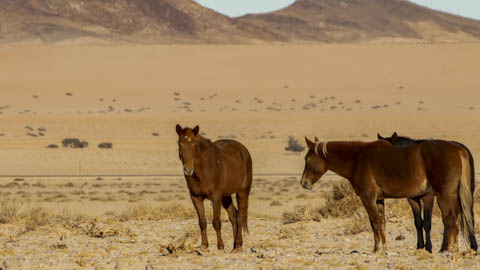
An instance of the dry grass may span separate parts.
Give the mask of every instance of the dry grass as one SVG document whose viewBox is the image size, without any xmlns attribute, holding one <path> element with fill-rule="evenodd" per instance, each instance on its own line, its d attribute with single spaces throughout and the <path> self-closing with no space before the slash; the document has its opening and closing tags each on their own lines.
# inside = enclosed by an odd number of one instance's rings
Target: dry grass
<svg viewBox="0 0 480 270">
<path fill-rule="evenodd" d="M 26 226 L 27 230 L 32 230 L 44 226 L 61 225 L 70 228 L 79 224 L 91 222 L 95 218 L 77 214 L 73 214 L 69 211 L 65 210 L 59 212 L 40 206 L 14 199 L 4 199 L 0 201 L 0 223 L 5 224 L 9 223 L 22 224 Z M 126 211 L 118 215 L 110 217 L 111 219 L 122 222 L 133 220 L 140 220 L 144 221 L 149 220 L 153 221 L 164 220 L 174 220 L 176 221 L 196 218 L 196 214 L 194 210 L 178 205 L 173 205 L 161 207 L 153 207 L 142 204 L 131 205 Z M 207 218 L 212 217 L 209 210 L 207 207 Z M 225 220 L 229 217 L 221 217 Z"/>
<path fill-rule="evenodd" d="M 18 213 L 20 208 L 20 203 L 16 200 L 12 200 L 4 199 L 0 201 L 0 223 L 4 224 L 6 223 L 10 223 L 16 219 Z"/>
<path fill-rule="evenodd" d="M 359 198 L 355 193 L 353 189 L 350 184 L 346 182 L 340 183 L 335 183 L 332 188 L 332 193 L 327 195 L 326 200 L 325 206 L 318 209 L 315 211 L 321 216 L 325 218 L 332 217 L 350 217 L 354 214 L 358 212 L 358 210 L 363 208 L 362 203 Z"/>
<path fill-rule="evenodd" d="M 86 216 L 75 214 L 73 214 L 66 210 L 60 212 L 56 212 L 39 206 L 33 206 L 28 202 L 23 202 L 13 199 L 4 199 L 0 201 L 0 223 L 6 224 L 7 223 L 20 223 L 25 225 L 28 230 L 33 230 L 42 226 L 59 224 L 69 226 L 88 220 Z"/>
<path fill-rule="evenodd" d="M 283 213 L 282 220 L 283 224 L 289 224 L 308 220 L 319 221 L 323 218 L 348 218 L 350 219 L 344 233 L 348 235 L 353 235 L 370 230 L 370 224 L 368 216 L 364 207 L 361 201 L 354 191 L 350 184 L 346 182 L 333 184 L 331 193 L 326 196 L 326 201 L 324 206 L 319 208 L 313 208 L 303 205 L 296 206 L 292 211 L 287 211 Z M 387 222 L 396 222 L 407 217 L 411 217 L 411 210 L 406 199 L 398 200 L 386 200 L 385 213 Z"/>
<path fill-rule="evenodd" d="M 354 235 L 367 231 L 371 230 L 371 228 L 368 216 L 366 212 L 364 211 L 359 211 L 352 216 L 351 220 L 347 223 L 347 227 L 345 229 L 344 234 L 349 235 Z"/>
<path fill-rule="evenodd" d="M 173 205 L 161 207 L 153 207 L 143 204 L 137 204 L 131 206 L 119 216 L 120 221 L 135 220 L 162 220 L 166 219 L 173 220 L 184 220 L 194 218 L 196 217 L 195 211 L 192 209 L 188 209 L 182 206 L 178 205 Z"/>
<path fill-rule="evenodd" d="M 306 217 L 307 207 L 305 206 L 295 206 L 293 211 L 287 211 L 283 213 L 282 218 L 282 223 L 284 224 L 288 224 L 295 223 L 300 221 L 307 220 Z"/>
</svg>

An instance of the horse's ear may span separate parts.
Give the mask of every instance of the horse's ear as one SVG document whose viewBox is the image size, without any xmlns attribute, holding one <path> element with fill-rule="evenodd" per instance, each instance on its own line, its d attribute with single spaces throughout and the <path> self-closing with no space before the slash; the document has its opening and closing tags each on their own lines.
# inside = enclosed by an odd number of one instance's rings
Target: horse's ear
<svg viewBox="0 0 480 270">
<path fill-rule="evenodd" d="M 311 141 L 306 137 L 305 138 L 306 144 L 309 149 L 314 149 L 315 147 L 315 143 Z"/>
<path fill-rule="evenodd" d="M 396 142 L 398 138 L 398 135 L 395 131 L 392 135 L 391 139 L 393 144 L 395 142 Z"/>
<path fill-rule="evenodd" d="M 378 140 L 383 140 L 386 138 L 382 137 L 378 132 L 377 135 Z"/>
<path fill-rule="evenodd" d="M 315 139 L 315 143 L 320 142 L 320 141 L 316 136 Z"/>
<path fill-rule="evenodd" d="M 182 130 L 183 130 L 181 126 L 178 124 L 176 126 L 176 133 L 180 136 L 182 134 Z"/>
<path fill-rule="evenodd" d="M 197 124 L 192 130 L 193 133 L 195 137 L 198 135 L 199 131 L 199 127 Z"/>
</svg>

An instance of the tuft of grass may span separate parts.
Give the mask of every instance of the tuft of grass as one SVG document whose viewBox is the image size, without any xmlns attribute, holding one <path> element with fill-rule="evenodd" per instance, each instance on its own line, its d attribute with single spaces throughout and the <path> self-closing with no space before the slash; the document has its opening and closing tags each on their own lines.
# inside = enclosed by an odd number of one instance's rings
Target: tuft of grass
<svg viewBox="0 0 480 270">
<path fill-rule="evenodd" d="M 355 235 L 366 231 L 370 231 L 371 229 L 368 214 L 364 211 L 359 211 L 353 215 L 350 221 L 348 222 L 344 232 L 345 235 Z"/>
<path fill-rule="evenodd" d="M 307 207 L 302 205 L 299 205 L 294 207 L 293 211 L 287 211 L 282 214 L 282 223 L 285 224 L 290 224 L 298 222 L 307 220 L 309 219 L 307 215 Z"/>
<path fill-rule="evenodd" d="M 354 214 L 358 212 L 359 209 L 363 208 L 363 205 L 359 198 L 355 193 L 353 189 L 349 183 L 343 182 L 333 184 L 332 189 L 332 193 L 327 195 L 326 200 L 325 206 L 322 207 L 315 210 L 320 216 L 325 218 L 332 217 L 350 217 Z"/>
<path fill-rule="evenodd" d="M 20 203 L 16 200 L 15 200 L 4 199 L 0 201 L 0 223 L 4 224 L 13 222 L 15 220 L 20 209 Z"/>
</svg>

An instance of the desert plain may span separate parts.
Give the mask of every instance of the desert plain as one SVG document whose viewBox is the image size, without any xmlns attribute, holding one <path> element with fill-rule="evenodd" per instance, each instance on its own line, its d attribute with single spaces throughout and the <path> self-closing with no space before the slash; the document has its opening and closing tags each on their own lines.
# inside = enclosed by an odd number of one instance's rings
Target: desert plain
<svg viewBox="0 0 480 270">
<path fill-rule="evenodd" d="M 470 252 L 460 239 L 460 251 L 456 253 L 439 253 L 443 228 L 437 205 L 432 228 L 433 254 L 416 250 L 416 238 L 412 215 L 405 200 L 387 200 L 388 251 L 384 254 L 373 255 L 373 238 L 366 214 L 344 179 L 329 172 L 311 191 L 301 189 L 299 182 L 304 163 L 304 153 L 296 154 L 285 151 L 289 136 L 294 136 L 302 145 L 304 136 L 325 141 L 348 140 L 373 141 L 379 131 L 384 136 L 396 132 L 416 138 L 434 138 L 459 141 L 468 146 L 477 160 L 480 153 L 480 44 L 404 44 L 244 45 L 86 46 L 66 44 L 51 46 L 2 46 L 0 50 L 0 265 L 3 269 L 470 269 L 479 268 L 478 255 Z M 175 128 L 176 123 L 192 127 L 199 124 L 201 134 L 210 139 L 234 138 L 247 146 L 252 155 L 254 177 L 249 210 L 249 234 L 245 236 L 243 253 L 229 254 L 233 244 L 231 227 L 225 214 L 222 227 L 226 250 L 217 252 L 214 228 L 208 224 L 209 251 L 201 250 L 197 220 L 182 173 L 182 167 L 178 158 Z M 63 138 L 76 138 L 89 142 L 89 147 L 78 149 L 61 146 Z M 112 149 L 98 149 L 97 144 L 111 142 Z M 46 148 L 54 143 L 60 148 Z"/>
</svg>

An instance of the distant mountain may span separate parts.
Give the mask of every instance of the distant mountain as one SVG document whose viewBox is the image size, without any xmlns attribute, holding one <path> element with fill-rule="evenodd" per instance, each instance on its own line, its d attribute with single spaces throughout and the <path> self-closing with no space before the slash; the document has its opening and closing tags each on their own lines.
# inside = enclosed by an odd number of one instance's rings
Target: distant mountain
<svg viewBox="0 0 480 270">
<path fill-rule="evenodd" d="M 208 9 L 190 0 L 45 0 L 0 0 L 0 43 L 15 42 L 35 42 L 48 43 L 84 39 L 89 40 L 142 43 L 232 43 L 278 40 L 277 36 L 262 28 L 227 17 Z"/>
<path fill-rule="evenodd" d="M 346 42 L 384 40 L 408 40 L 453 42 L 464 41 L 480 41 L 480 21 L 465 18 L 429 9 L 404 0 L 297 0 L 294 4 L 281 10 L 265 14 L 249 15 L 240 18 L 240 21 L 268 29 L 287 41 L 330 42 Z"/>
<path fill-rule="evenodd" d="M 264 14 L 249 15 L 238 18 L 229 18 L 204 7 L 191 0 L 0 0 L 0 43 L 77 43 L 81 42 L 162 44 L 183 43 L 230 43 L 283 42 L 339 42 L 402 41 L 453 42 L 480 41 L 480 21 L 469 19 L 431 10 L 403 0 L 298 0 L 290 6 L 281 10 Z"/>
</svg>

